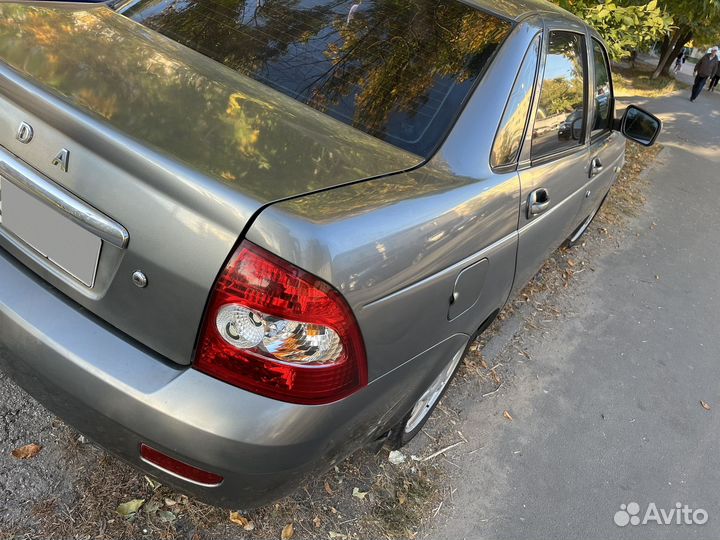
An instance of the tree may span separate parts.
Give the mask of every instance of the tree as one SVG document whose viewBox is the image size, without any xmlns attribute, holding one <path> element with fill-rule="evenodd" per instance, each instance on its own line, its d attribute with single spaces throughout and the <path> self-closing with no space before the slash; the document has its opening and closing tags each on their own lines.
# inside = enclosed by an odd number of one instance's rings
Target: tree
<svg viewBox="0 0 720 540">
<path fill-rule="evenodd" d="M 620 0 L 616 2 L 599 3 L 583 0 L 554 0 L 557 4 L 578 16 L 596 29 L 604 38 L 608 46 L 608 51 L 612 59 L 616 61 L 629 57 L 636 51 L 646 49 L 670 33 L 674 18 L 655 0 L 645 3 L 639 3 L 633 0 Z"/>
<path fill-rule="evenodd" d="M 691 40 L 701 44 L 707 44 L 712 43 L 720 37 L 720 0 L 659 0 L 661 8 L 672 15 L 676 25 L 672 32 L 661 44 L 661 57 L 651 78 L 656 78 L 661 74 L 669 74 L 669 70 L 672 64 L 672 60 L 677 57 L 687 42 Z"/>
</svg>

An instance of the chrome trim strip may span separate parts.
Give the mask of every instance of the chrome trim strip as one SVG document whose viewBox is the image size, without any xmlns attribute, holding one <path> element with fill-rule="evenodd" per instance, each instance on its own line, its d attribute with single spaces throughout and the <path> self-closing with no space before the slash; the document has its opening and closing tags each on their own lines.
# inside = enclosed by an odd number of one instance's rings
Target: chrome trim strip
<svg viewBox="0 0 720 540">
<path fill-rule="evenodd" d="M 77 224 L 104 240 L 120 248 L 126 248 L 129 242 L 129 235 L 126 229 L 72 194 L 38 173 L 4 149 L 0 147 L 0 174 L 18 187 L 38 198 L 50 206 L 61 212 Z"/>
</svg>

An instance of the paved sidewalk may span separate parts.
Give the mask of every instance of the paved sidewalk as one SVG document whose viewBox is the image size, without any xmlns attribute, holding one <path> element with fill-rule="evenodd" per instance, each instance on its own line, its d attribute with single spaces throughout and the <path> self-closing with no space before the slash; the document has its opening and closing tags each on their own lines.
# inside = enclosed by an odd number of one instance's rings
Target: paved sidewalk
<svg viewBox="0 0 720 540">
<path fill-rule="evenodd" d="M 531 360 L 522 363 L 510 388 L 497 396 L 462 404 L 464 422 L 455 426 L 469 440 L 465 451 L 453 455 L 459 471 L 450 519 L 429 534 L 433 538 L 551 539 L 718 538 L 720 534 L 720 360 L 717 343 L 720 314 L 720 212 L 718 208 L 720 176 L 720 95 L 704 94 L 693 104 L 684 93 L 646 103 L 648 109 L 660 115 L 666 125 L 661 140 L 666 148 L 646 172 L 650 182 L 647 204 L 617 248 L 592 264 L 596 272 L 586 272 L 566 306 L 576 315 L 547 325 L 542 339 L 525 344 Z M 708 511 L 709 521 L 703 525 L 614 525 L 613 516 L 630 501 L 640 503 L 641 518 L 650 502 L 669 512 L 677 502 Z M 502 419 L 502 410 L 512 411 L 513 422 Z M 699 400 L 707 402 L 712 410 L 704 410 Z"/>
</svg>

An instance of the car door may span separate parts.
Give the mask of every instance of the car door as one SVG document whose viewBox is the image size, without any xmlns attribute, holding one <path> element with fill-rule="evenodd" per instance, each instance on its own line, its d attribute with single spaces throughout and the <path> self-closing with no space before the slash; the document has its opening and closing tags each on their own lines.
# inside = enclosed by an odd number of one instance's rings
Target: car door
<svg viewBox="0 0 720 540">
<path fill-rule="evenodd" d="M 544 41 L 544 64 L 537 84 L 535 102 L 528 132 L 523 148 L 523 161 L 520 165 L 521 201 L 519 224 L 519 239 L 515 289 L 522 287 L 537 271 L 544 261 L 573 231 L 584 195 L 582 190 L 587 182 L 589 163 L 587 139 L 588 84 L 587 39 L 584 28 L 578 24 L 577 28 L 548 28 Z"/>
<path fill-rule="evenodd" d="M 590 163 L 588 175 L 589 179 L 581 205 L 577 221 L 582 223 L 592 218 L 598 207 L 610 188 L 623 162 L 624 156 L 625 140 L 619 132 L 612 130 L 615 104 L 610 67 L 605 46 L 597 39 L 591 36 L 590 61 L 592 68 L 592 91 L 590 141 L 589 153 Z"/>
</svg>

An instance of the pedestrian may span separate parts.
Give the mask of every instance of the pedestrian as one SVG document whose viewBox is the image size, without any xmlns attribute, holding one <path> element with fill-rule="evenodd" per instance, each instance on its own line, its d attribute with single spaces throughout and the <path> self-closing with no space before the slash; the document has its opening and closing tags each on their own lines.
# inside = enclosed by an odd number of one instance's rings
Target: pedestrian
<svg viewBox="0 0 720 540">
<path fill-rule="evenodd" d="M 708 78 L 714 77 L 718 70 L 718 47 L 714 47 L 699 60 L 694 69 L 695 79 L 691 94 L 690 101 L 694 102 L 701 92 Z"/>
<path fill-rule="evenodd" d="M 720 63 L 719 63 L 715 73 L 711 79 L 710 78 L 710 83 L 708 89 L 708 91 L 713 92 L 718 83 L 720 79 Z"/>
<path fill-rule="evenodd" d="M 682 51 L 677 57 L 675 62 L 674 71 L 676 73 L 680 70 L 683 62 L 684 53 Z"/>
</svg>

